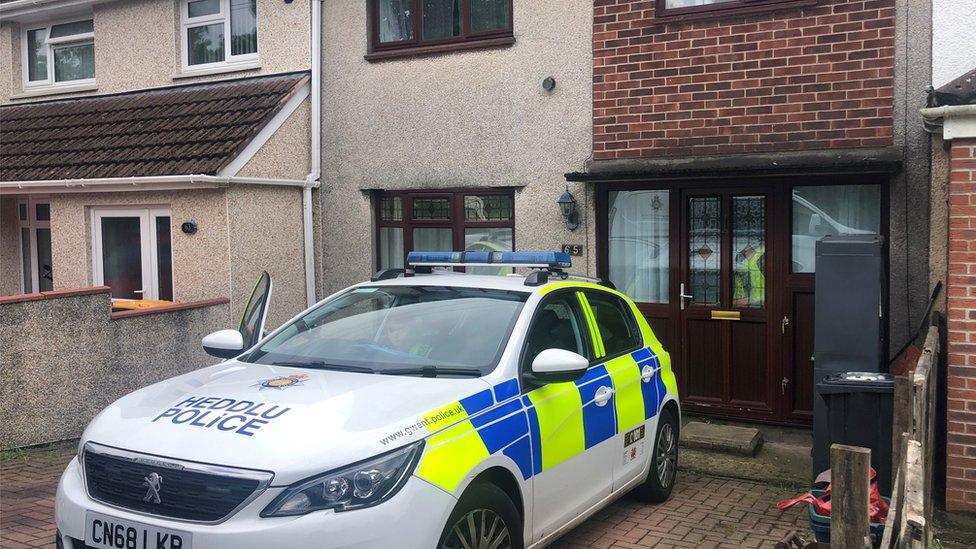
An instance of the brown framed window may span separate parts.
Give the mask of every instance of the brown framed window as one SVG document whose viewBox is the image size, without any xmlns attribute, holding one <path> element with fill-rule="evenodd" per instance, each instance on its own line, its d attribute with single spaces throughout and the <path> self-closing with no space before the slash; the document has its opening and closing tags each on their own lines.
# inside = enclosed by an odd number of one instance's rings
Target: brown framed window
<svg viewBox="0 0 976 549">
<path fill-rule="evenodd" d="M 661 17 L 681 19 L 688 18 L 706 17 L 737 13 L 748 13 L 783 8 L 815 5 L 818 0 L 656 0 L 656 17 Z"/>
<path fill-rule="evenodd" d="M 386 191 L 377 193 L 375 198 L 377 250 L 376 269 L 403 268 L 407 252 L 416 250 L 427 251 L 476 250 L 487 251 L 514 251 L 514 193 L 512 189 L 482 189 L 451 191 Z"/>
<path fill-rule="evenodd" d="M 505 45 L 513 43 L 512 0 L 368 0 L 369 19 L 369 52 L 366 59 L 377 59 L 405 55 L 410 55 L 496 45 Z"/>
</svg>

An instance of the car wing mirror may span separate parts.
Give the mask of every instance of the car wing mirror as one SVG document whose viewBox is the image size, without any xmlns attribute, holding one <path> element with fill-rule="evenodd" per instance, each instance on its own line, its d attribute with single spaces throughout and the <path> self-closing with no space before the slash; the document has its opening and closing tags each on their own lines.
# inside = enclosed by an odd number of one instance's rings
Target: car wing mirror
<svg viewBox="0 0 976 549">
<path fill-rule="evenodd" d="M 529 381 L 539 384 L 567 382 L 574 381 L 584 376 L 589 366 L 589 360 L 585 357 L 574 352 L 561 349 L 551 348 L 540 352 L 532 362 L 531 371 L 526 373 L 526 377 Z"/>
<path fill-rule="evenodd" d="M 241 354 L 244 349 L 244 340 L 240 331 L 232 329 L 226 329 L 214 332 L 206 336 L 202 340 L 202 344 L 206 353 L 215 357 L 227 359 L 235 357 Z"/>
</svg>

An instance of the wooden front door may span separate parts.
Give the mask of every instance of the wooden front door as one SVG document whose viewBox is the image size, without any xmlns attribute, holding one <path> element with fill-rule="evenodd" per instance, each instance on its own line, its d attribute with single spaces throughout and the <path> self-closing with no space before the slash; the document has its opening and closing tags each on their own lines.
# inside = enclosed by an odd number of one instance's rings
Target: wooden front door
<svg viewBox="0 0 976 549">
<path fill-rule="evenodd" d="M 680 332 L 683 405 L 688 411 L 746 419 L 782 420 L 779 403 L 781 397 L 778 362 L 778 339 L 780 327 L 774 317 L 779 257 L 775 239 L 771 237 L 773 192 L 765 186 L 739 189 L 685 190 L 680 196 L 679 270 L 678 323 Z"/>
</svg>

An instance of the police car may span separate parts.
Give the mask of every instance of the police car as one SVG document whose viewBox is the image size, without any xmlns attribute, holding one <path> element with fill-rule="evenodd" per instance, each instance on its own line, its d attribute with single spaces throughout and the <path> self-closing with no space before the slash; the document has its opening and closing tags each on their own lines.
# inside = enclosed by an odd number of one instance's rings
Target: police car
<svg viewBox="0 0 976 549">
<path fill-rule="evenodd" d="M 92 420 L 60 481 L 56 498 L 57 545 L 66 549 L 343 548 L 541 548 L 626 492 L 650 503 L 668 499 L 675 481 L 680 410 L 669 356 L 632 301 L 609 286 L 565 274 L 571 258 L 559 252 L 484 252 L 409 253 L 409 270 L 383 270 L 370 281 L 339 291 L 261 339 L 272 284 L 266 273 L 255 289 L 239 329 L 219 331 L 204 338 L 204 348 L 227 361 L 143 388 L 116 401 Z M 515 266 L 536 268 L 527 276 L 487 276 L 454 271 L 460 266 L 494 270 Z"/>
</svg>

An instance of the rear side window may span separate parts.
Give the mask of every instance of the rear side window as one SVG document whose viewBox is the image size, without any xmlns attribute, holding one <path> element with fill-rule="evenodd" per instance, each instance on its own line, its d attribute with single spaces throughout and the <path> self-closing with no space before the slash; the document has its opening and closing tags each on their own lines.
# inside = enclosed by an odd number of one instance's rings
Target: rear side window
<svg viewBox="0 0 976 549">
<path fill-rule="evenodd" d="M 554 348 L 574 352 L 583 356 L 588 356 L 583 337 L 584 324 L 582 318 L 578 313 L 576 297 L 574 293 L 557 294 L 543 303 L 536 312 L 526 340 L 526 348 L 523 357 L 523 370 L 527 371 L 535 357 L 544 350 Z"/>
<path fill-rule="evenodd" d="M 622 299 L 614 295 L 597 292 L 587 292 L 586 296 L 593 313 L 602 338 L 605 352 L 607 357 L 614 357 L 635 350 L 641 346 L 642 339 L 637 328 L 637 324 L 629 307 Z"/>
</svg>

